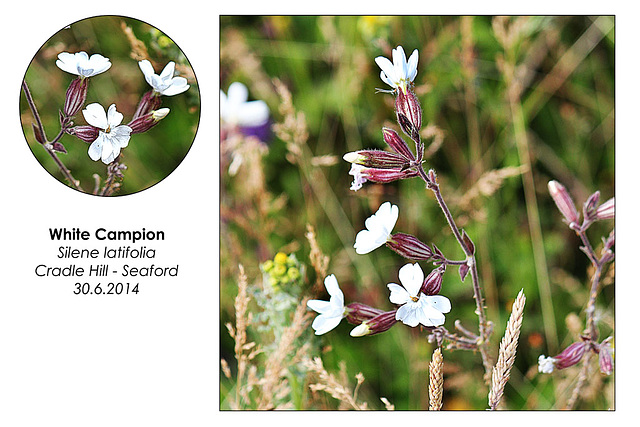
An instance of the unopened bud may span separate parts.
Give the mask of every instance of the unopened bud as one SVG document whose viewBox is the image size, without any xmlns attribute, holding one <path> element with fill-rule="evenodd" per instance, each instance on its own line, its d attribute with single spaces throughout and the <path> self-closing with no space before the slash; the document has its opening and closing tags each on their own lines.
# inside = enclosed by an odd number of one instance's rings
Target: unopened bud
<svg viewBox="0 0 640 427">
<path fill-rule="evenodd" d="M 379 315 L 383 313 L 383 310 L 377 309 L 361 303 L 356 302 L 348 304 L 345 308 L 346 319 L 350 324 L 358 325 Z"/>
<path fill-rule="evenodd" d="M 378 150 L 359 150 L 361 151 L 347 153 L 342 157 L 345 161 L 367 167 L 387 169 L 392 168 L 400 169 L 409 167 L 410 163 L 405 157 L 397 153 Z"/>
<path fill-rule="evenodd" d="M 597 191 L 591 195 L 583 205 L 583 214 L 585 219 L 592 220 L 595 218 L 596 207 L 599 201 L 600 196 L 600 192 Z"/>
<path fill-rule="evenodd" d="M 404 140 L 394 130 L 387 128 L 382 128 L 383 135 L 383 139 L 394 151 L 402 156 L 408 160 L 412 161 L 416 160 L 414 155 Z"/>
<path fill-rule="evenodd" d="M 403 233 L 397 233 L 392 235 L 391 235 L 386 244 L 389 248 L 405 258 L 413 260 L 429 260 L 433 255 L 431 248 L 414 236 Z"/>
<path fill-rule="evenodd" d="M 395 103 L 397 118 L 402 129 L 410 138 L 416 142 L 420 140 L 419 132 L 421 128 L 422 113 L 419 101 L 411 89 L 405 91 L 397 91 Z"/>
<path fill-rule="evenodd" d="M 390 169 L 372 168 L 362 167 L 354 169 L 355 166 L 360 166 L 353 164 L 351 172 L 349 173 L 355 177 L 358 175 L 366 180 L 379 183 L 387 183 L 402 179 L 414 177 L 418 175 L 418 172 L 414 169 L 397 169 L 399 168 Z"/>
<path fill-rule="evenodd" d="M 613 219 L 615 216 L 615 198 L 611 198 L 599 206 L 596 211 L 595 216 L 597 220 Z"/>
<path fill-rule="evenodd" d="M 443 278 L 443 274 L 444 270 L 441 268 L 436 268 L 426 277 L 421 288 L 421 292 L 427 295 L 436 295 L 440 292 L 442 284 Z"/>
<path fill-rule="evenodd" d="M 578 214 L 574 203 L 566 188 L 556 181 L 549 181 L 548 186 L 549 192 L 555 203 L 569 225 L 578 221 Z"/>
<path fill-rule="evenodd" d="M 67 152 L 67 151 L 64 146 L 64 145 L 59 142 L 53 142 L 55 143 L 51 144 L 51 149 L 54 151 L 66 154 Z"/>
<path fill-rule="evenodd" d="M 396 317 L 396 310 L 385 312 L 362 323 L 351 331 L 350 336 L 357 337 L 368 335 L 372 335 L 387 331 L 389 329 L 397 322 Z"/>
<path fill-rule="evenodd" d="M 613 371 L 613 362 L 611 346 L 610 344 L 611 338 L 608 338 L 599 345 L 599 362 L 601 374 L 610 375 Z"/>
<path fill-rule="evenodd" d="M 80 111 L 86 100 L 89 78 L 79 77 L 71 82 L 66 93 L 65 101 L 63 109 L 63 120 L 65 121 L 74 116 Z"/>
<path fill-rule="evenodd" d="M 162 102 L 159 93 L 152 90 L 143 95 L 139 103 L 133 116 L 133 120 L 134 120 L 151 112 L 158 109 Z"/>
<path fill-rule="evenodd" d="M 136 118 L 126 125 L 131 128 L 131 134 L 141 133 L 149 130 L 153 127 L 162 119 L 167 116 L 169 112 L 169 108 L 164 108 L 152 111 L 142 116 Z"/>
<path fill-rule="evenodd" d="M 558 369 L 563 369 L 574 365 L 578 363 L 582 358 L 589 345 L 587 342 L 581 341 L 572 344 L 564 350 L 558 355 L 554 357 L 555 361 L 555 367 Z"/>
<path fill-rule="evenodd" d="M 67 133 L 75 136 L 85 142 L 90 143 L 94 141 L 99 135 L 100 129 L 96 127 L 88 125 L 82 126 L 77 126 L 67 129 Z"/>
</svg>

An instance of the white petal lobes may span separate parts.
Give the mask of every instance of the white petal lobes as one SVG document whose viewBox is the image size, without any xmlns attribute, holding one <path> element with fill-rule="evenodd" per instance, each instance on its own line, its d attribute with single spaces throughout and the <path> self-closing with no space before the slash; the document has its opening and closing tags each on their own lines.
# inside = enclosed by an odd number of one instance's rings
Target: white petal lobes
<svg viewBox="0 0 640 427">
<path fill-rule="evenodd" d="M 424 298 L 426 303 L 431 306 L 438 310 L 438 311 L 442 313 L 446 313 L 450 312 L 451 308 L 451 304 L 450 300 L 446 297 L 441 295 L 435 295 L 431 296 L 423 295 L 420 299 Z"/>
<path fill-rule="evenodd" d="M 424 278 L 424 274 L 418 263 L 412 264 L 410 263 L 405 265 L 400 269 L 399 274 L 399 278 L 402 284 L 409 294 L 414 297 L 418 296 L 420 289 L 422 286 Z"/>
<path fill-rule="evenodd" d="M 159 77 L 163 80 L 167 80 L 172 79 L 175 71 L 175 62 L 171 61 L 164 67 L 164 68 Z"/>
<path fill-rule="evenodd" d="M 330 302 L 321 300 L 310 300 L 308 301 L 307 302 L 307 307 L 321 314 L 327 312 L 331 309 L 331 305 Z"/>
<path fill-rule="evenodd" d="M 418 317 L 416 316 L 415 307 L 413 307 L 411 303 L 408 303 L 399 308 L 396 313 L 396 319 L 400 321 L 409 326 L 414 327 L 418 325 L 419 323 Z"/>
<path fill-rule="evenodd" d="M 445 316 L 441 312 L 437 310 L 433 307 L 426 304 L 421 304 L 421 311 L 424 315 L 425 320 L 421 320 L 421 323 L 425 326 L 439 326 L 445 323 Z"/>
<path fill-rule="evenodd" d="M 411 295 L 407 292 L 405 288 L 395 283 L 389 283 L 387 286 L 390 291 L 390 301 L 395 304 L 405 304 L 411 301 Z"/>
<path fill-rule="evenodd" d="M 88 154 L 90 158 L 94 161 L 100 160 L 102 151 L 102 147 L 104 143 L 104 136 L 101 131 L 98 136 L 91 144 L 88 150 Z"/>
<path fill-rule="evenodd" d="M 83 115 L 87 123 L 102 130 L 106 130 L 108 126 L 108 122 L 106 113 L 103 107 L 98 103 L 94 103 L 87 105 L 83 111 Z"/>
<path fill-rule="evenodd" d="M 143 73 L 147 82 L 151 85 L 150 77 L 154 75 L 155 72 L 151 63 L 147 60 L 143 60 L 138 62 L 139 67 Z"/>
<path fill-rule="evenodd" d="M 113 128 L 119 126 L 123 119 L 123 114 L 119 112 L 117 112 L 115 104 L 111 104 L 108 109 L 107 114 L 107 119 L 108 127 L 109 127 Z"/>
<path fill-rule="evenodd" d="M 331 317 L 324 315 L 318 315 L 312 323 L 312 327 L 315 331 L 315 335 L 321 335 L 335 328 L 341 321 L 341 317 Z"/>
<path fill-rule="evenodd" d="M 183 77 L 174 77 L 171 81 L 168 87 L 161 92 L 161 94 L 167 96 L 171 96 L 179 94 L 184 92 L 189 89 L 190 86 L 187 83 L 187 79 Z"/>
<path fill-rule="evenodd" d="M 337 303 L 341 307 L 343 307 L 344 297 L 343 293 L 340 288 L 335 275 L 331 274 L 326 277 L 324 281 L 325 287 L 327 291 L 331 297 L 331 301 L 335 307 Z"/>
</svg>

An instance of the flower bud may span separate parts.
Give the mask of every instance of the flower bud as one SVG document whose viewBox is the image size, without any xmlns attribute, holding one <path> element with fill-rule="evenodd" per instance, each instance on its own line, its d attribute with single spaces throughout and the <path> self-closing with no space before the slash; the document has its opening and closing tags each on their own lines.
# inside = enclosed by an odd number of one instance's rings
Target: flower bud
<svg viewBox="0 0 640 427">
<path fill-rule="evenodd" d="M 613 371 L 613 363 L 612 352 L 610 342 L 612 337 L 608 338 L 599 345 L 599 362 L 601 374 L 610 375 Z"/>
<path fill-rule="evenodd" d="M 441 268 L 436 268 L 426 277 L 421 288 L 421 292 L 427 295 L 436 295 L 440 292 L 442 284 L 444 270 Z"/>
<path fill-rule="evenodd" d="M 605 202 L 598 207 L 595 213 L 595 216 L 597 220 L 613 219 L 615 216 L 615 198 L 611 198 Z"/>
<path fill-rule="evenodd" d="M 88 78 L 80 77 L 73 80 L 70 84 L 66 93 L 65 101 L 63 109 L 63 120 L 67 120 L 75 115 L 80 111 L 86 100 L 88 85 Z"/>
<path fill-rule="evenodd" d="M 350 335 L 354 337 L 359 337 L 367 335 L 372 335 L 387 331 L 389 329 L 397 322 L 396 317 L 396 310 L 384 312 L 362 323 L 351 331 Z"/>
<path fill-rule="evenodd" d="M 66 154 L 67 152 L 64 146 L 59 142 L 53 142 L 55 143 L 51 144 L 51 149 L 54 151 Z"/>
<path fill-rule="evenodd" d="M 418 175 L 418 172 L 414 169 L 404 169 L 404 170 L 395 168 L 393 169 L 367 168 L 360 165 L 353 164 L 350 172 L 348 173 L 356 177 L 360 177 L 366 180 L 379 183 L 387 183 L 402 179 L 414 177 Z"/>
<path fill-rule="evenodd" d="M 67 133 L 75 136 L 83 141 L 87 143 L 91 143 L 98 137 L 100 130 L 96 127 L 88 125 L 82 126 L 76 126 L 72 128 L 67 129 Z"/>
<path fill-rule="evenodd" d="M 405 258 L 413 260 L 429 260 L 433 255 L 431 248 L 429 246 L 422 242 L 414 236 L 402 233 L 397 233 L 390 236 L 390 238 L 386 244 L 389 248 Z"/>
<path fill-rule="evenodd" d="M 555 361 L 555 365 L 557 369 L 563 369 L 574 365 L 578 363 L 582 358 L 589 345 L 587 342 L 581 341 L 572 344 L 564 350 L 558 355 L 554 357 Z"/>
<path fill-rule="evenodd" d="M 594 220 L 596 207 L 599 201 L 600 195 L 599 191 L 597 191 L 591 195 L 583 205 L 583 214 L 585 219 Z"/>
<path fill-rule="evenodd" d="M 421 128 L 422 113 L 419 101 L 411 89 L 405 91 L 397 91 L 395 103 L 397 118 L 402 129 L 410 138 L 416 142 L 420 140 L 419 132 Z"/>
<path fill-rule="evenodd" d="M 133 120 L 145 115 L 159 108 L 162 102 L 159 93 L 153 90 L 145 93 L 142 97 L 139 103 L 133 116 Z"/>
<path fill-rule="evenodd" d="M 548 184 L 548 188 L 551 196 L 562 214 L 569 225 L 578 221 L 578 214 L 574 203 L 566 189 L 566 188 L 556 181 L 550 181 Z"/>
<path fill-rule="evenodd" d="M 347 305 L 345 311 L 346 315 L 345 317 L 348 322 L 355 325 L 360 325 L 361 323 L 371 319 L 383 313 L 383 310 L 377 309 L 361 303 L 355 302 Z"/>
<path fill-rule="evenodd" d="M 383 139 L 394 151 L 402 156 L 408 160 L 413 161 L 415 160 L 415 156 L 409 148 L 405 141 L 393 130 L 388 128 L 382 128 L 383 135 Z"/>
<path fill-rule="evenodd" d="M 141 133 L 147 131 L 157 124 L 160 120 L 167 116 L 170 111 L 170 108 L 160 108 L 162 109 L 152 111 L 142 116 L 140 116 L 131 121 L 128 125 L 131 129 L 131 134 Z"/>
<path fill-rule="evenodd" d="M 603 237 L 604 248 L 605 250 L 609 250 L 614 246 L 615 242 L 615 229 L 613 229 L 610 233 L 606 240 Z"/>
<path fill-rule="evenodd" d="M 396 153 L 378 150 L 361 150 L 359 151 L 346 153 L 343 157 L 344 160 L 348 162 L 361 165 L 366 167 L 381 168 L 398 168 L 400 169 L 409 167 L 410 163 L 404 156 Z"/>
</svg>

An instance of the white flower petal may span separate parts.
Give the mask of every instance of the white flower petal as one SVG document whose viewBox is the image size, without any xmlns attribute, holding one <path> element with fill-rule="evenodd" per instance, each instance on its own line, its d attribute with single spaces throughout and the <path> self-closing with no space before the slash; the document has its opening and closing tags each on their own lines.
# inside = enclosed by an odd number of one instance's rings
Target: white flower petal
<svg viewBox="0 0 640 427">
<path fill-rule="evenodd" d="M 108 164 L 112 162 L 115 158 L 114 147 L 112 142 L 105 134 L 105 138 L 104 142 L 102 146 L 101 159 L 103 163 Z"/>
<path fill-rule="evenodd" d="M 331 274 L 326 277 L 324 281 L 325 287 L 327 291 L 331 297 L 331 302 L 335 307 L 337 303 L 342 308 L 344 304 L 344 297 L 343 293 L 340 288 L 335 275 Z"/>
<path fill-rule="evenodd" d="M 160 93 L 166 96 L 171 96 L 179 94 L 184 92 L 189 89 L 190 85 L 187 83 L 187 79 L 179 76 L 172 79 L 170 85 Z"/>
<path fill-rule="evenodd" d="M 411 301 L 411 295 L 407 292 L 405 288 L 395 283 L 388 283 L 387 286 L 391 293 L 389 298 L 392 303 L 397 304 L 404 304 Z"/>
<path fill-rule="evenodd" d="M 399 308 L 396 313 L 396 319 L 400 321 L 409 326 L 414 327 L 419 324 L 419 320 L 416 315 L 416 311 L 412 304 L 408 303 Z"/>
<path fill-rule="evenodd" d="M 437 310 L 442 313 L 446 313 L 450 312 L 451 308 L 451 304 L 450 300 L 446 297 L 441 295 L 431 295 L 433 296 L 422 295 L 420 299 L 424 299 L 427 304 L 433 307 Z"/>
<path fill-rule="evenodd" d="M 445 316 L 439 311 L 435 308 L 429 305 L 424 303 L 421 298 L 421 309 L 417 311 L 421 312 L 420 324 L 421 323 L 425 326 L 439 326 L 445 323 Z"/>
<path fill-rule="evenodd" d="M 164 67 L 164 68 L 160 75 L 158 76 L 163 80 L 167 80 L 172 79 L 175 71 L 175 62 L 171 61 Z"/>
<path fill-rule="evenodd" d="M 407 291 L 411 296 L 417 297 L 422 286 L 424 278 L 424 274 L 421 268 L 418 263 L 413 264 L 409 263 L 402 267 L 399 271 L 399 278 L 402 284 Z"/>
<path fill-rule="evenodd" d="M 111 139 L 115 146 L 119 148 L 123 148 L 127 147 L 130 139 L 130 134 L 132 130 L 129 126 L 122 125 L 112 129 L 108 137 Z"/>
<path fill-rule="evenodd" d="M 323 315 L 318 315 L 312 323 L 312 327 L 315 331 L 315 335 L 321 335 L 335 328 L 340 322 L 342 318 L 340 317 L 330 317 Z"/>
<path fill-rule="evenodd" d="M 149 60 L 143 60 L 138 62 L 139 67 L 143 73 L 144 76 L 148 83 L 151 84 L 149 78 L 154 75 L 155 72 L 152 65 Z"/>
<path fill-rule="evenodd" d="M 416 49 L 415 49 L 409 59 L 407 65 L 407 79 L 412 82 L 415 78 L 417 74 L 417 68 L 419 56 L 418 50 Z"/>
<path fill-rule="evenodd" d="M 108 109 L 107 113 L 107 117 L 108 127 L 117 127 L 122 122 L 123 118 L 123 114 L 119 112 L 117 112 L 115 104 L 111 104 Z"/>
<path fill-rule="evenodd" d="M 58 55 L 58 59 L 55 64 L 62 70 L 69 73 L 73 74 L 77 74 L 77 63 L 73 54 L 66 52 L 62 52 Z"/>
<path fill-rule="evenodd" d="M 356 236 L 356 240 L 354 247 L 358 254 L 365 254 L 385 244 L 389 238 L 391 232 L 397 221 L 399 212 L 398 207 L 387 202 L 381 205 L 376 213 L 365 220 L 365 227 L 368 229 L 360 231 Z"/>
<path fill-rule="evenodd" d="M 104 135 L 101 131 L 98 136 L 91 144 L 88 150 L 88 154 L 90 158 L 94 161 L 100 160 L 102 151 L 102 147 L 104 143 Z"/>
<path fill-rule="evenodd" d="M 103 107 L 98 103 L 93 103 L 86 106 L 84 110 L 82 111 L 86 121 L 89 124 L 100 129 L 105 130 L 107 129 L 109 125 L 106 113 Z"/>
<path fill-rule="evenodd" d="M 263 101 L 257 100 L 244 103 L 242 106 L 239 116 L 238 124 L 241 126 L 257 126 L 265 124 L 269 118 L 269 110 L 267 104 Z"/>
<path fill-rule="evenodd" d="M 248 91 L 247 87 L 243 84 L 239 82 L 233 82 L 229 87 L 227 94 L 229 103 L 233 105 L 240 105 L 248 101 Z"/>
<path fill-rule="evenodd" d="M 310 300 L 308 301 L 307 302 L 307 307 L 321 314 L 328 312 L 331 308 L 331 303 L 327 301 L 317 300 Z"/>
</svg>

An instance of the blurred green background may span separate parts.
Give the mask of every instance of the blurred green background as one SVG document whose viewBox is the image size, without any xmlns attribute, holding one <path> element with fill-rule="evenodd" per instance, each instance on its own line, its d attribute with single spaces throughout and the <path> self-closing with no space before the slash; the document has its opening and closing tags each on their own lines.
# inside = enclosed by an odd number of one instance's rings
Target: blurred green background
<svg viewBox="0 0 640 427">
<path fill-rule="evenodd" d="M 386 283 L 397 282 L 397 270 L 408 261 L 385 248 L 358 257 L 352 248 L 356 234 L 383 200 L 398 204 L 401 213 L 394 231 L 413 234 L 429 244 L 434 243 L 451 259 L 464 258 L 432 195 L 418 178 L 385 185 L 366 183 L 359 192 L 350 191 L 349 164 L 341 160 L 344 153 L 366 148 L 386 149 L 380 132 L 383 125 L 400 131 L 394 117 L 392 95 L 375 93 L 375 88 L 386 89 L 373 58 L 380 56 L 391 57 L 391 49 L 402 44 L 408 57 L 415 48 L 420 54 L 415 90 L 423 106 L 423 137 L 427 146 L 427 168 L 435 168 L 443 194 L 459 226 L 465 229 L 476 244 L 479 271 L 489 318 L 494 324 L 491 346 L 495 358 L 515 296 L 523 288 L 527 299 L 517 358 L 503 398 L 507 409 L 559 409 L 569 398 L 577 377 L 577 366 L 548 376 L 537 373 L 538 355 L 555 355 L 578 338 L 583 326 L 590 279 L 588 258 L 579 250 L 579 238 L 566 226 L 548 193 L 547 182 L 555 178 L 570 190 L 579 211 L 589 195 L 599 189 L 602 202 L 614 196 L 614 18 L 582 16 L 546 17 L 402 17 L 222 16 L 221 21 L 221 90 L 225 91 L 233 80 L 247 84 L 251 99 L 262 99 L 269 105 L 274 122 L 283 121 L 272 79 L 277 78 L 290 89 L 294 108 L 305 116 L 308 134 L 303 161 L 291 163 L 287 144 L 275 136 L 262 147 L 264 154 L 258 163 L 229 175 L 228 147 L 221 145 L 221 223 L 220 264 L 221 355 L 234 369 L 233 342 L 223 324 L 233 321 L 239 262 L 244 266 L 250 281 L 260 282 L 259 264 L 281 251 L 294 254 L 308 266 L 309 246 L 304 236 L 306 223 L 314 225 L 321 250 L 330 257 L 328 273 L 335 273 L 348 302 L 359 301 L 390 311 Z M 400 325 L 381 335 L 356 339 L 349 337 L 350 326 L 344 322 L 325 336 L 308 338 L 318 344 L 327 370 L 334 371 L 343 360 L 351 377 L 361 371 L 366 379 L 359 394 L 374 408 L 384 408 L 377 397 L 385 396 L 399 409 L 428 409 L 428 365 L 433 347 L 425 341 L 426 333 Z M 444 409 L 485 409 L 488 389 L 482 381 L 483 370 L 479 354 L 445 351 Z M 456 268 L 445 273 L 441 294 L 453 301 L 445 326 L 451 331 L 457 318 L 470 330 L 478 330 L 470 278 L 461 284 Z M 593 373 L 578 409 L 613 408 L 613 377 L 602 377 L 593 358 Z M 613 334 L 614 296 L 613 265 L 605 275 L 597 303 L 600 339 Z M 588 234 L 597 251 L 614 225 L 611 220 L 593 225 Z M 306 295 L 327 300 L 325 291 L 312 290 L 314 271 L 308 267 Z M 335 409 L 329 397 L 323 405 L 307 399 L 298 409 Z M 233 388 L 233 381 L 221 377 L 221 406 Z M 260 191 L 246 190 L 259 168 L 264 177 Z M 421 262 L 425 275 L 432 266 Z"/>
<path fill-rule="evenodd" d="M 179 165 L 191 146 L 198 126 L 200 106 L 199 91 L 193 70 L 182 52 L 169 37 L 147 23 L 121 16 L 98 16 L 73 23 L 52 36 L 35 55 L 27 70 L 25 77 L 49 139 L 53 139 L 60 129 L 58 113 L 63 107 L 67 88 L 75 76 L 59 69 L 55 64 L 58 53 L 85 51 L 90 55 L 98 53 L 110 59 L 112 66 L 108 71 L 90 78 L 86 104 L 98 102 L 107 110 L 113 102 L 124 117 L 122 124 L 126 124 L 131 120 L 141 96 L 151 89 L 132 55 L 146 52 L 158 75 L 170 60 L 176 63 L 177 74 L 187 78 L 190 85 L 189 91 L 173 96 L 162 96 L 162 107 L 171 108 L 169 115 L 148 132 L 133 135 L 120 158 L 127 167 L 122 185 L 116 195 L 125 195 L 143 190 L 161 181 Z M 107 166 L 100 161 L 94 162 L 87 156 L 88 144 L 70 135 L 64 135 L 61 140 L 68 153 L 58 155 L 86 192 L 92 192 L 94 185 L 93 174 L 98 174 L 104 182 Z M 21 90 L 20 112 L 25 137 L 38 161 L 55 177 L 66 184 L 55 163 L 35 139 L 31 127 L 34 120 Z M 75 125 L 86 125 L 81 111 L 75 117 Z"/>
</svg>

